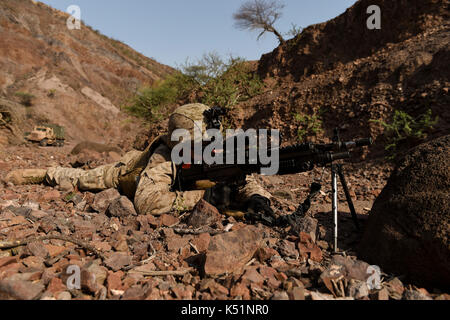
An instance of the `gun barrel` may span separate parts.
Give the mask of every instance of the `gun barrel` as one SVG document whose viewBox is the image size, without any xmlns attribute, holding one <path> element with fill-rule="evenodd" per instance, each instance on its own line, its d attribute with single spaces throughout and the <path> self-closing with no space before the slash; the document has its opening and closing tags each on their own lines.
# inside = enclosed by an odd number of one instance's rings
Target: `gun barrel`
<svg viewBox="0 0 450 320">
<path fill-rule="evenodd" d="M 356 147 L 369 146 L 373 144 L 373 142 L 372 138 L 362 138 L 364 139 L 359 139 L 355 141 L 356 145 Z"/>
<path fill-rule="evenodd" d="M 351 158 L 351 156 L 350 152 L 341 152 L 343 153 L 339 153 L 331 154 L 331 160 L 334 161 L 343 159 L 347 159 Z"/>
</svg>

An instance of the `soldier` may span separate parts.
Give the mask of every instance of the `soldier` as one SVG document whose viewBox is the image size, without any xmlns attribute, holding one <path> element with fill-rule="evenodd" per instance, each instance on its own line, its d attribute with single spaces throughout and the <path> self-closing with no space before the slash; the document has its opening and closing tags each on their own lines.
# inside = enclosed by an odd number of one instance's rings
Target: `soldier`
<svg viewBox="0 0 450 320">
<path fill-rule="evenodd" d="M 248 177 L 245 184 L 234 190 L 235 199 L 228 199 L 221 188 L 213 187 L 206 190 L 183 190 L 177 191 L 172 189 L 176 176 L 176 166 L 171 160 L 171 150 L 175 144 L 170 138 L 176 129 L 187 129 L 193 137 L 195 122 L 201 122 L 205 125 L 204 113 L 209 107 L 202 104 L 189 104 L 179 108 L 170 116 L 168 134 L 159 137 L 142 152 L 132 151 L 126 154 L 119 162 L 103 166 L 90 170 L 57 167 L 46 170 L 35 169 L 27 170 L 16 170 L 7 175 L 6 180 L 16 184 L 32 184 L 45 182 L 51 186 L 56 186 L 65 183 L 70 183 L 82 191 L 92 191 L 96 192 L 112 188 L 116 188 L 134 202 L 137 212 L 143 214 L 159 215 L 175 211 L 180 212 L 192 210 L 199 201 L 203 199 L 220 208 L 233 202 L 241 204 L 241 209 L 250 212 L 261 212 L 272 215 L 274 214 L 270 206 L 270 194 L 259 185 L 253 177 Z M 205 126 L 201 129 L 203 134 L 207 131 Z"/>
</svg>

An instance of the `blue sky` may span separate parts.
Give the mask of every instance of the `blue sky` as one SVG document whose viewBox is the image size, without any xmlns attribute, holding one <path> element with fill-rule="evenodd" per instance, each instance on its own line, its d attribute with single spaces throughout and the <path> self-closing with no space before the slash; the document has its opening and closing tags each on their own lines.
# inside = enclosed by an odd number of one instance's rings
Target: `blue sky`
<svg viewBox="0 0 450 320">
<path fill-rule="evenodd" d="M 201 57 L 204 53 L 215 51 L 222 55 L 232 54 L 250 60 L 258 60 L 262 54 L 270 52 L 279 44 L 273 34 L 267 34 L 257 41 L 257 33 L 235 29 L 232 15 L 245 0 L 158 0 L 52 0 L 42 0 L 40 1 L 65 12 L 70 5 L 78 5 L 81 9 L 81 18 L 84 22 L 108 36 L 122 41 L 147 56 L 155 59 L 159 62 L 175 67 L 185 62 L 187 58 L 194 60 Z M 337 16 L 354 4 L 357 0 L 284 0 L 285 7 L 282 17 L 276 25 L 280 32 L 287 32 L 290 28 L 292 23 L 302 27 L 326 21 Z"/>
</svg>

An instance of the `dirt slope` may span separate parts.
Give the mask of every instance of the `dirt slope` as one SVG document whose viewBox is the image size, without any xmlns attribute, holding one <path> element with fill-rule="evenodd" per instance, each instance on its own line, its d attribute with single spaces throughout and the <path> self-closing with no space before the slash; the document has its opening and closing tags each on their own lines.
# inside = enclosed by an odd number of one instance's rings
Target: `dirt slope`
<svg viewBox="0 0 450 320">
<path fill-rule="evenodd" d="M 20 102 L 17 92 L 28 93 L 35 96 L 32 106 L 26 108 L 28 121 L 19 127 L 25 127 L 24 131 L 29 130 L 34 123 L 42 121 L 50 121 L 65 126 L 70 139 L 76 141 L 89 139 L 98 142 L 108 142 L 116 139 L 128 129 L 129 125 L 120 111 L 120 107 L 141 85 L 153 83 L 172 71 L 170 67 L 163 65 L 136 52 L 124 44 L 106 37 L 82 24 L 81 30 L 69 30 L 66 26 L 68 15 L 43 4 L 28 0 L 5 0 L 0 2 L 0 95 L 9 100 Z"/>
<path fill-rule="evenodd" d="M 302 34 L 263 56 L 259 62 L 258 72 L 270 88 L 263 94 L 238 106 L 233 112 L 233 118 L 236 123 L 245 127 L 266 127 L 280 128 L 288 142 L 296 141 L 299 123 L 295 121 L 295 114 L 320 115 L 323 121 L 322 127 L 323 131 L 317 138 L 331 137 L 333 128 L 339 125 L 344 138 L 373 135 L 377 139 L 383 131 L 380 125 L 369 121 L 373 119 L 390 120 L 395 110 L 402 110 L 416 117 L 431 108 L 434 114 L 439 116 L 440 120 L 431 138 L 449 133 L 450 119 L 447 111 L 449 103 L 449 51 L 450 31 L 447 7 L 449 2 L 442 0 L 412 1 L 369 1 L 361 0 L 337 18 L 305 29 Z M 368 30 L 366 26 L 366 8 L 372 4 L 380 5 L 382 15 L 382 30 Z M 373 157 L 382 154 L 384 140 L 380 137 L 372 150 Z"/>
</svg>

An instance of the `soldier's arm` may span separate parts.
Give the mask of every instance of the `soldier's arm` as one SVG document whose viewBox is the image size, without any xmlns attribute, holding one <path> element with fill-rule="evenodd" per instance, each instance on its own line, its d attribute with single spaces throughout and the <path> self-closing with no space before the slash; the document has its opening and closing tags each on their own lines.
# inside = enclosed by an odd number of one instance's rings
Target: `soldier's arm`
<svg viewBox="0 0 450 320">
<path fill-rule="evenodd" d="M 252 196 L 257 195 L 259 195 L 266 198 L 271 199 L 272 195 L 266 190 L 258 183 L 253 175 L 252 176 L 248 176 L 246 179 L 246 184 L 242 187 L 239 190 L 238 197 L 238 201 L 242 203 L 244 203 L 249 200 Z"/>
<path fill-rule="evenodd" d="M 159 215 L 175 211 L 182 212 L 192 210 L 197 203 L 204 196 L 204 191 L 196 191 L 174 192 L 170 191 L 174 175 L 174 169 L 171 162 L 167 161 L 154 167 L 147 167 L 141 175 L 135 197 L 135 206 L 139 214 L 144 214 Z"/>
</svg>

